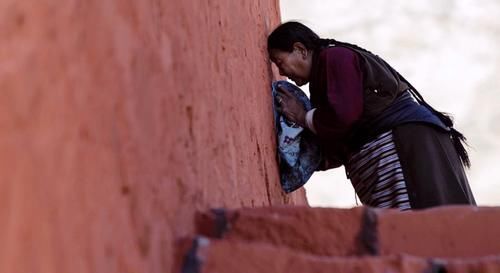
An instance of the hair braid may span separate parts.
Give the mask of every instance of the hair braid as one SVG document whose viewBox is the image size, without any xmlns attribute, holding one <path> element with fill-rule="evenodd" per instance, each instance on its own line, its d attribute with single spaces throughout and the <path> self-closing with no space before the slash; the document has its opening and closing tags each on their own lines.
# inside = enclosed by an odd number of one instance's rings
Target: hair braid
<svg viewBox="0 0 500 273">
<path fill-rule="evenodd" d="M 466 137 L 462 133 L 458 131 L 454 128 L 454 124 L 452 116 L 447 113 L 438 111 L 426 102 L 422 96 L 412 84 L 407 80 L 398 72 L 389 65 L 385 60 L 381 59 L 387 66 L 391 67 L 404 82 L 408 84 L 410 88 L 410 92 L 416 99 L 419 103 L 424 106 L 428 109 L 434 114 L 450 129 L 451 139 L 453 145 L 456 150 L 463 165 L 470 169 L 471 164 L 469 156 L 467 151 L 464 146 L 468 146 Z M 374 55 L 373 53 L 355 44 L 343 42 L 338 41 L 334 39 L 328 39 L 320 38 L 317 43 L 319 48 L 323 48 L 332 45 L 338 45 L 365 52 Z"/>
</svg>

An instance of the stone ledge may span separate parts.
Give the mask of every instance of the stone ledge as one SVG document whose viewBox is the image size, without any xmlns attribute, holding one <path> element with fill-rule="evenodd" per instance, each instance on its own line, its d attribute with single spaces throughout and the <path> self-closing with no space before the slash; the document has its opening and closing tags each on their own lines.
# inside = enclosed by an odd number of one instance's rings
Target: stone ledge
<svg viewBox="0 0 500 273">
<path fill-rule="evenodd" d="M 378 223 L 378 238 L 380 254 L 385 255 L 399 253 L 406 253 L 417 256 L 432 257 L 454 257 L 458 258 L 477 257 L 500 254 L 500 208 L 492 207 L 447 206 L 436 208 L 404 213 L 393 211 L 378 211 L 377 215 Z"/>
<path fill-rule="evenodd" d="M 458 259 L 433 259 L 404 255 L 370 256 L 332 257 L 318 256 L 296 251 L 285 247 L 278 247 L 264 243 L 254 243 L 241 241 L 213 240 L 203 237 L 199 237 L 194 240 L 196 247 L 194 251 L 190 256 L 193 263 L 193 266 L 185 266 L 182 273 L 231 273 L 235 272 L 244 273 L 305 273 L 309 272 L 320 273 L 340 272 L 345 273 L 382 273 L 389 272 L 412 273 L 432 272 L 461 273 L 471 272 L 480 273 L 500 273 L 500 256 L 494 256 L 483 258 L 456 260 Z M 194 256 L 197 260 L 192 260 Z"/>
<path fill-rule="evenodd" d="M 197 218 L 198 233 L 210 237 L 256 242 L 264 242 L 274 245 L 284 246 L 317 255 L 332 256 L 342 256 L 364 254 L 369 252 L 358 237 L 361 233 L 363 216 L 366 210 L 362 208 L 356 208 L 348 210 L 301 207 L 269 207 L 252 209 L 229 210 L 224 212 L 220 210 L 199 214 Z"/>
<path fill-rule="evenodd" d="M 410 212 L 401 212 L 394 210 L 384 210 L 361 207 L 350 209 L 341 209 L 298 207 L 275 207 L 224 211 L 219 209 L 217 216 L 213 213 L 198 214 L 197 221 L 198 231 L 203 235 L 231 240 L 239 240 L 251 242 L 265 242 L 272 245 L 286 247 L 321 256 L 386 255 L 405 253 L 415 256 L 453 258 L 477 257 L 500 254 L 500 241 L 496 240 L 500 229 L 500 208 L 457 206 L 450 206 Z"/>
</svg>

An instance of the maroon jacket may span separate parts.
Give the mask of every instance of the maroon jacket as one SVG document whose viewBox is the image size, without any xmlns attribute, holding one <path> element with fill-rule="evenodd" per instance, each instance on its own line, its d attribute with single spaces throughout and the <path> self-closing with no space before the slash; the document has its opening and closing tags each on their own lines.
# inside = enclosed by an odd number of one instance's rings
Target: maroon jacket
<svg viewBox="0 0 500 273">
<path fill-rule="evenodd" d="M 322 147 L 325 151 L 327 155 L 333 158 L 344 157 L 347 150 L 345 144 L 353 126 L 361 118 L 363 111 L 363 74 L 359 62 L 359 58 L 355 52 L 349 49 L 342 47 L 331 47 L 322 50 L 313 62 L 313 67 L 311 72 L 310 89 L 311 103 L 316 110 L 313 117 L 313 124 Z"/>
<path fill-rule="evenodd" d="M 311 73 L 310 84 L 311 102 L 316 109 L 313 119 L 313 124 L 325 155 L 333 159 L 344 161 L 349 153 L 349 139 L 356 135 L 356 128 L 362 128 L 366 122 L 371 120 L 392 104 L 399 94 L 408 89 L 408 85 L 400 78 L 397 72 L 378 56 L 364 51 L 345 47 L 340 45 L 321 49 L 313 58 L 313 67 Z"/>
</svg>

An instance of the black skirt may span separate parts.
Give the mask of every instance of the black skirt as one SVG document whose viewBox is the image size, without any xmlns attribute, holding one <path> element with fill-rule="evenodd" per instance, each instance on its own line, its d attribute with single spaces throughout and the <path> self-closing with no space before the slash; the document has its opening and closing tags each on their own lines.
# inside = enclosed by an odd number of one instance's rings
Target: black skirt
<svg viewBox="0 0 500 273">
<path fill-rule="evenodd" d="M 455 149 L 451 141 L 449 132 L 443 130 L 434 126 L 421 123 L 408 123 L 397 127 L 393 129 L 394 141 L 400 161 L 408 192 L 410 203 L 412 209 L 419 209 L 443 205 L 460 204 L 464 204 L 475 205 L 476 203 L 469 185 L 463 166 Z"/>
</svg>

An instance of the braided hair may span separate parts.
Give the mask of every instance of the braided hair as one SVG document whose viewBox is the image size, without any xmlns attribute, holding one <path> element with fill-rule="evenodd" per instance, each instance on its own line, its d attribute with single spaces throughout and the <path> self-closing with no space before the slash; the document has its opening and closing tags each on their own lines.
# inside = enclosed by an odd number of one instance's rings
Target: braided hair
<svg viewBox="0 0 500 273">
<path fill-rule="evenodd" d="M 353 49 L 375 55 L 369 51 L 354 44 L 338 41 L 334 39 L 324 39 L 319 37 L 316 33 L 306 26 L 301 23 L 292 21 L 281 24 L 268 36 L 267 45 L 269 53 L 273 49 L 280 50 L 286 52 L 292 52 L 294 43 L 299 42 L 303 44 L 308 50 L 311 50 L 315 53 L 331 45 L 337 45 Z M 417 102 L 427 108 L 441 120 L 450 130 L 450 137 L 453 145 L 456 150 L 463 165 L 469 168 L 471 164 L 467 151 L 464 145 L 467 145 L 465 136 L 454 128 L 453 118 L 447 113 L 437 111 L 425 101 L 420 93 L 398 72 L 397 73 L 400 79 L 408 84 L 410 88 L 410 92 Z M 391 66 L 384 61 L 385 64 L 390 67 Z M 317 56 L 318 54 L 313 54 Z"/>
</svg>

